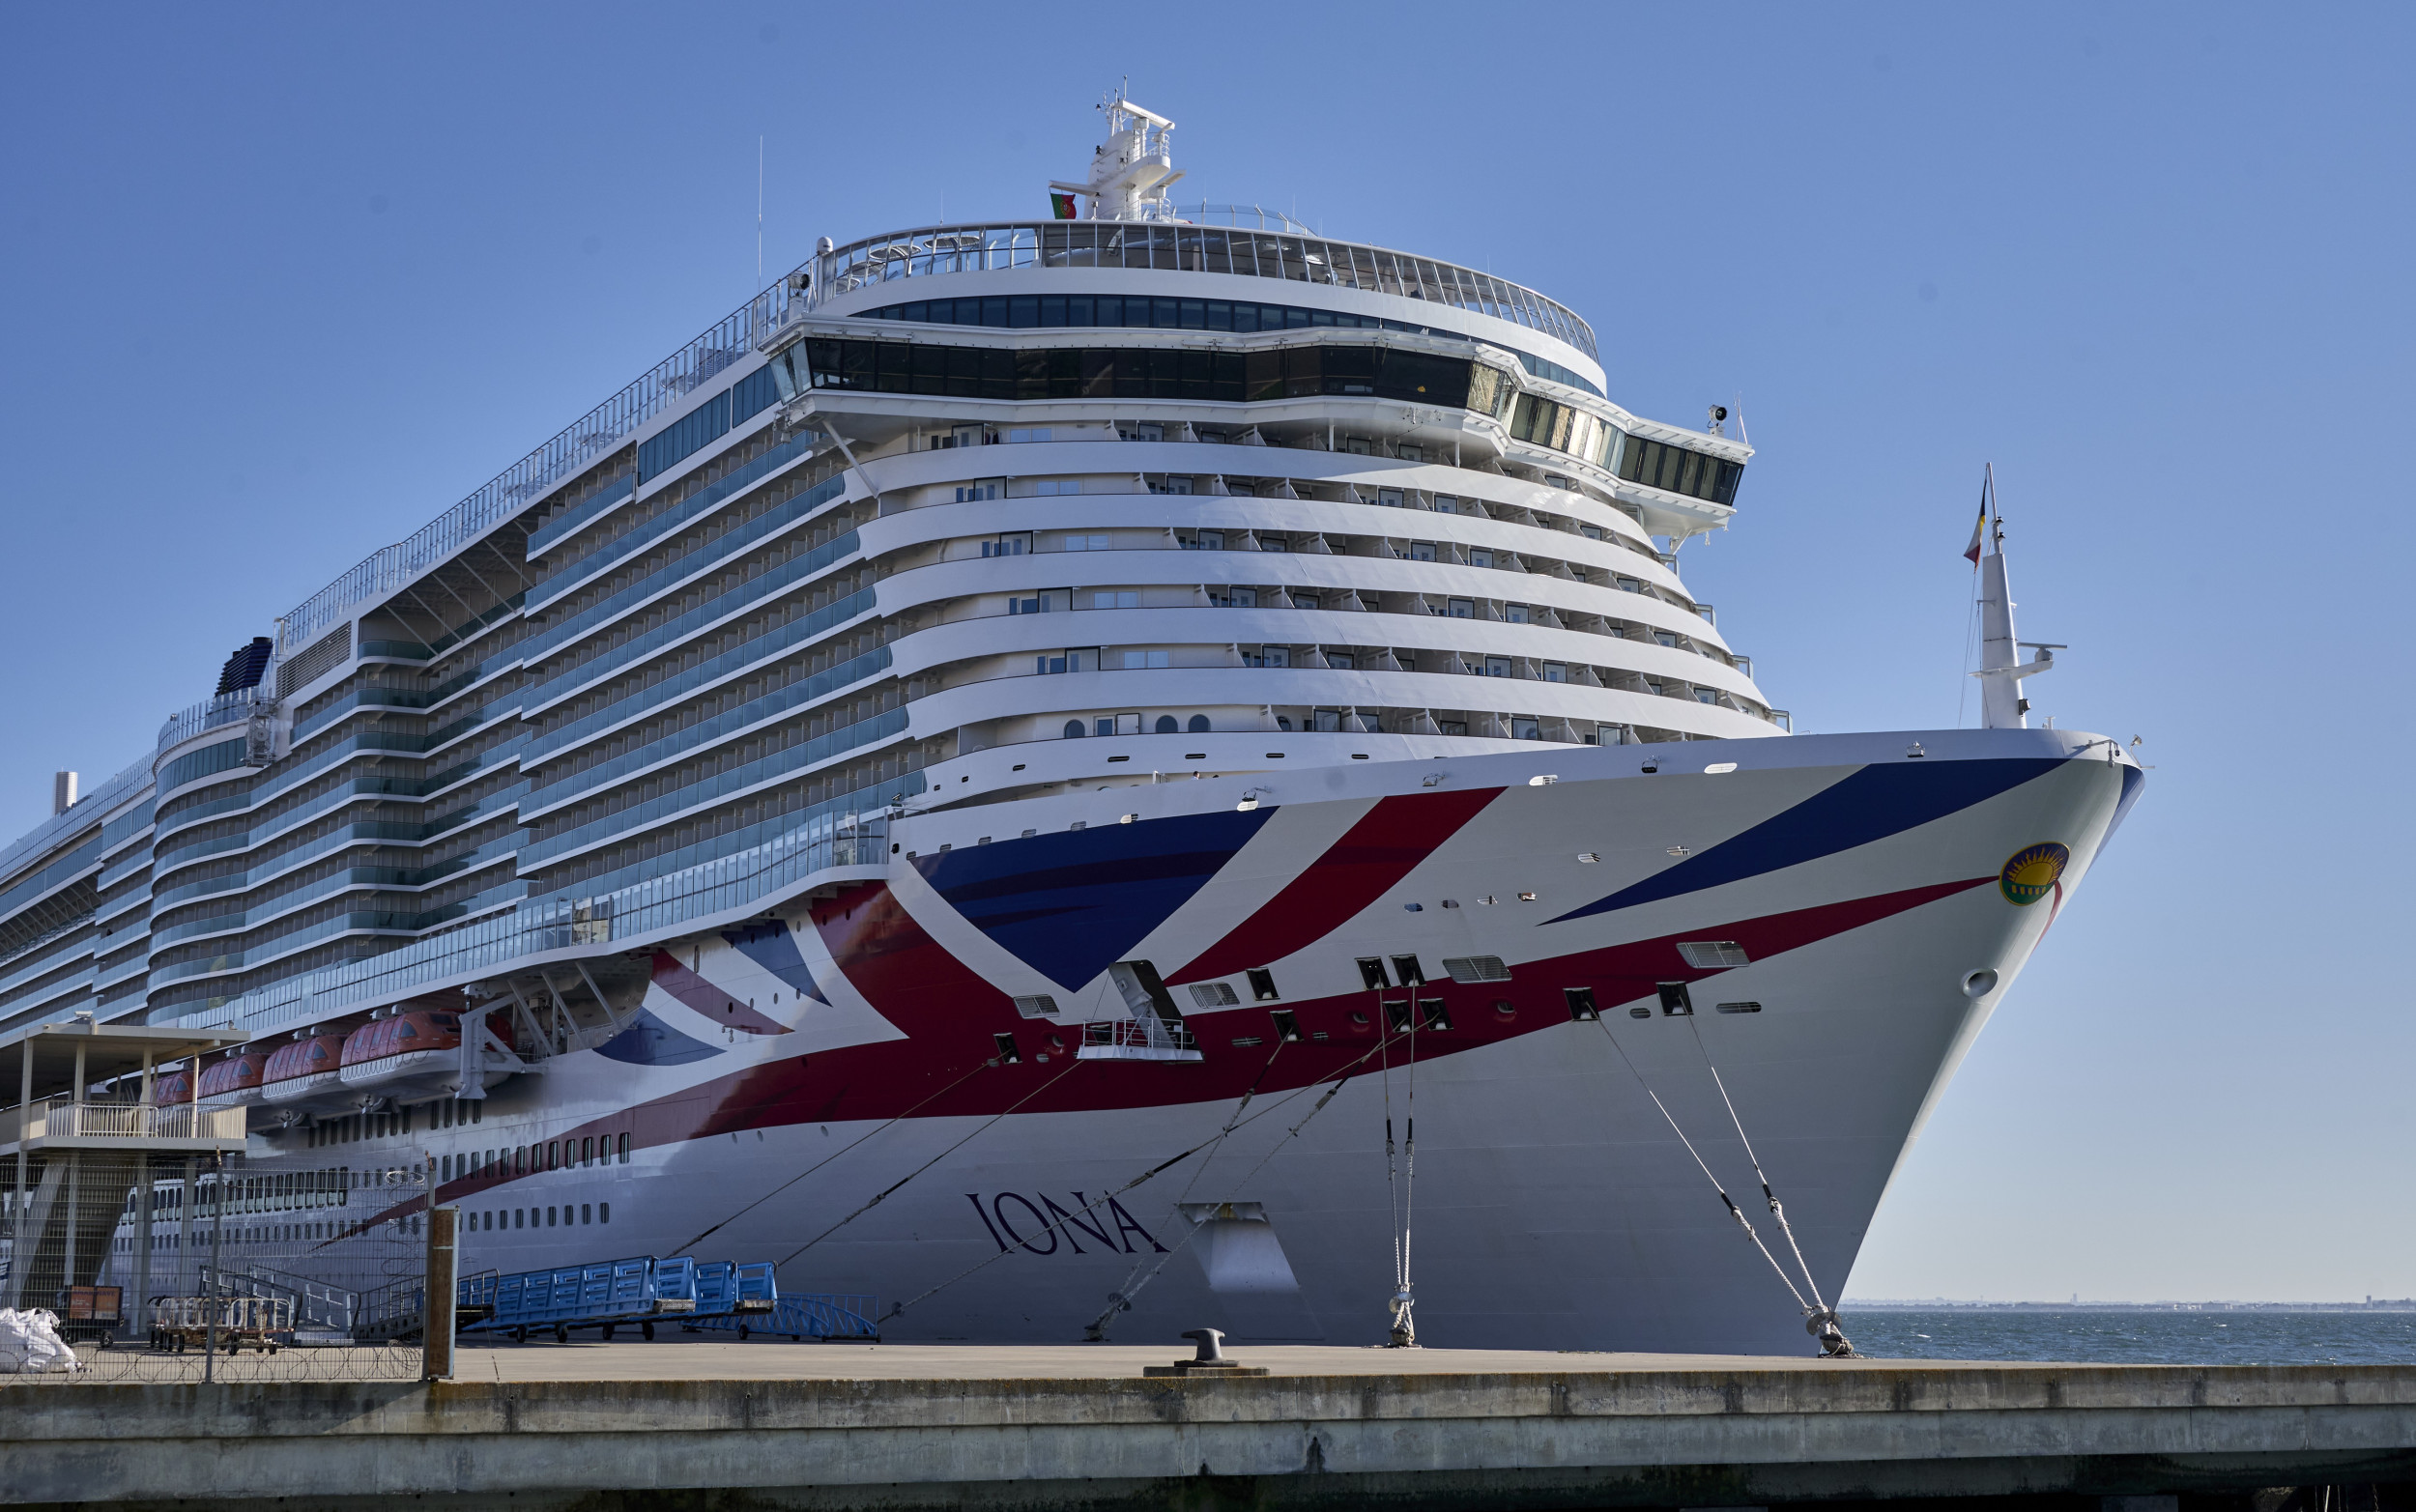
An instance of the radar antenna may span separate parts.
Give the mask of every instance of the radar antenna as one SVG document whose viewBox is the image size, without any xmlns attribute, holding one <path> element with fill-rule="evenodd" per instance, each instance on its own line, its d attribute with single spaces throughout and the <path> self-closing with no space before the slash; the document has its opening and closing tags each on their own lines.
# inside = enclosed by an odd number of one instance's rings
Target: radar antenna
<svg viewBox="0 0 2416 1512">
<path fill-rule="evenodd" d="M 1049 187 L 1058 195 L 1059 218 L 1127 221 L 1172 217 L 1172 206 L 1165 190 L 1185 175 L 1171 165 L 1170 139 L 1174 122 L 1131 101 L 1122 84 L 1096 107 L 1105 113 L 1107 140 L 1096 149 L 1087 181 L 1079 184 L 1052 180 Z M 1084 202 L 1077 212 L 1072 197 L 1079 195 Z"/>
</svg>

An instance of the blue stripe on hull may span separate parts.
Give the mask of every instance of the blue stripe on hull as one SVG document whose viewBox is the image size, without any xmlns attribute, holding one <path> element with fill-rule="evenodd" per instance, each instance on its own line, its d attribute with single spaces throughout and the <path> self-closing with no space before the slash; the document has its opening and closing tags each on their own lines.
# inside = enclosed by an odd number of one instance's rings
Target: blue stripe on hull
<svg viewBox="0 0 2416 1512">
<path fill-rule="evenodd" d="M 1549 921 L 1555 923 L 1630 907 L 1733 882 L 1840 852 L 1928 823 L 2018 786 L 2062 764 L 2061 758 L 2022 758 L 1889 763 L 1862 767 L 1800 803 L 1725 841 L 1612 895 Z"/>
<path fill-rule="evenodd" d="M 1094 979 L 1190 899 L 1279 810 L 1271 806 L 1249 813 L 1226 811 L 1022 838 L 914 858 L 913 867 L 942 899 L 988 937 L 1052 981 L 1070 989 Z"/>
</svg>

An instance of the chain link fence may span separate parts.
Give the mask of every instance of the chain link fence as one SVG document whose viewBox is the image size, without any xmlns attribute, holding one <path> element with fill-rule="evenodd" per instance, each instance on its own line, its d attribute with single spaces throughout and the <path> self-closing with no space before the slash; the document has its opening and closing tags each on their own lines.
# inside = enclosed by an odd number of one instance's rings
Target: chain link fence
<svg viewBox="0 0 2416 1512">
<path fill-rule="evenodd" d="M 88 1383 L 417 1380 L 422 1375 L 428 1234 L 428 1171 L 417 1162 L 382 1166 L 254 1167 L 239 1156 L 196 1160 L 71 1150 L 27 1163 L 0 1162 L 0 1306 L 17 1309 L 20 1339 L 37 1312 L 74 1355 L 72 1367 L 29 1370 L 13 1364 L 0 1337 L 0 1387 Z"/>
</svg>

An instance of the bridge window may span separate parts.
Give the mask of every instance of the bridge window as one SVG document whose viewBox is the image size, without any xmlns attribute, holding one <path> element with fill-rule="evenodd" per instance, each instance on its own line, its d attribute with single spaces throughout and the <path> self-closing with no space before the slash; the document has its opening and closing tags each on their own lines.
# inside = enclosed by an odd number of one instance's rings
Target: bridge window
<svg viewBox="0 0 2416 1512">
<path fill-rule="evenodd" d="M 1742 465 L 1668 443 L 1628 437 L 1618 460 L 1617 474 L 1629 481 L 1723 504 L 1733 504 L 1743 469 Z"/>
</svg>

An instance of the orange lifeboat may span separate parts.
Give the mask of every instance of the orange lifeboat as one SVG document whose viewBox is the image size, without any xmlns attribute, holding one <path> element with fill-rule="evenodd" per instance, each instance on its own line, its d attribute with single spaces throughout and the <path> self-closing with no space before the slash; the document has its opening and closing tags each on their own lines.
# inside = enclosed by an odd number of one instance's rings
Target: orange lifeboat
<svg viewBox="0 0 2416 1512">
<path fill-rule="evenodd" d="M 339 1029 L 318 1028 L 297 1032 L 293 1040 L 269 1054 L 262 1074 L 260 1096 L 268 1104 L 290 1107 L 341 1105 L 346 1099 L 339 1074 L 341 1053 L 346 1036 Z"/>
<path fill-rule="evenodd" d="M 154 1082 L 154 1102 L 160 1107 L 180 1106 L 192 1101 L 194 1077 L 189 1070 L 179 1069 L 158 1075 Z"/>
<path fill-rule="evenodd" d="M 344 1044 L 339 1074 L 344 1088 L 386 1097 L 416 1098 L 455 1093 L 462 1079 L 460 1014 L 445 1010 L 396 1008 L 352 1033 Z M 489 1085 L 519 1069 L 516 1065 L 501 1066 L 491 1047 L 484 1057 L 484 1081 Z M 508 1024 L 492 1024 L 500 1039 L 509 1036 Z"/>
<path fill-rule="evenodd" d="M 266 1048 L 246 1046 L 202 1068 L 198 1083 L 198 1097 L 204 1101 L 223 1106 L 247 1104 L 261 1100 L 264 1071 L 272 1056 Z"/>
</svg>

